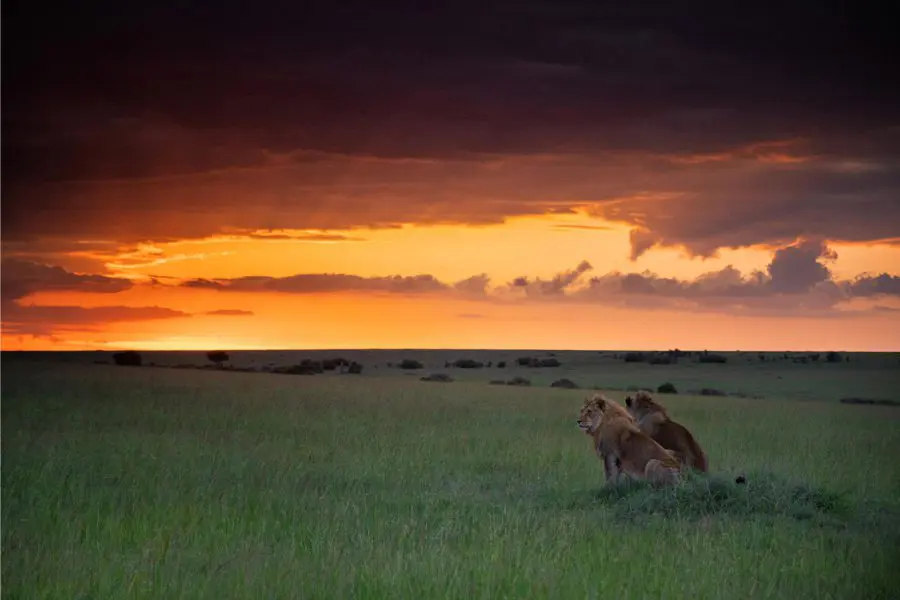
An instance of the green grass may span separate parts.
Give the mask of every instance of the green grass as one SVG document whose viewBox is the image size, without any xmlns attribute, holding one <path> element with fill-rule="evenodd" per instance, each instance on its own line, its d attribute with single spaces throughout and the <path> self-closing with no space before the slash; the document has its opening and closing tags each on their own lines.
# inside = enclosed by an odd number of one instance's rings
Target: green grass
<svg viewBox="0 0 900 600">
<path fill-rule="evenodd" d="M 480 381 L 437 385 L 396 377 L 308 377 L 16 362 L 4 357 L 2 383 L 2 597 L 7 598 L 379 598 L 896 598 L 900 536 L 899 410 L 890 407 L 776 400 L 663 397 L 673 416 L 691 428 L 710 456 L 711 477 L 690 477 L 680 488 L 658 490 L 637 483 L 613 490 L 602 487 L 602 466 L 574 422 L 585 391 L 489 386 Z M 747 486 L 732 483 L 737 473 L 747 473 Z M 866 379 L 859 380 L 858 395 L 866 395 Z"/>
</svg>

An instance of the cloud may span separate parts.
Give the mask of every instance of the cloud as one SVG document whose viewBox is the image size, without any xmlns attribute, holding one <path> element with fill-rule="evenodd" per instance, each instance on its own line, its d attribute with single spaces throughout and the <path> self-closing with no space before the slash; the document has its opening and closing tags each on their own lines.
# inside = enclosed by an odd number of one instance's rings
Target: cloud
<svg viewBox="0 0 900 600">
<path fill-rule="evenodd" d="M 637 273 L 611 272 L 585 279 L 585 275 L 594 269 L 586 260 L 549 278 L 522 276 L 493 288 L 487 275 L 482 273 L 454 283 L 442 281 L 432 275 L 369 277 L 346 274 L 299 274 L 287 277 L 252 276 L 227 279 L 156 280 L 142 285 L 216 290 L 223 292 L 305 294 L 350 292 L 452 297 L 495 302 L 576 302 L 648 310 L 657 309 L 716 312 L 727 314 L 832 318 L 848 316 L 874 311 L 891 312 L 893 308 L 877 302 L 900 300 L 900 276 L 886 273 L 864 274 L 850 280 L 835 280 L 827 265 L 837 255 L 821 240 L 802 240 L 776 249 L 767 268 L 746 274 L 731 266 L 689 279 L 662 276 L 648 271 Z M 24 305 L 22 299 L 32 292 L 49 289 L 103 293 L 113 293 L 131 288 L 131 282 L 97 275 L 73 274 L 56 267 L 13 260 L 8 270 L 4 261 L 3 333 L 49 335 L 66 330 L 99 330 L 106 323 L 192 317 L 191 313 L 157 306 L 143 307 L 117 306 L 86 308 L 74 306 L 46 306 Z M 199 315 L 252 316 L 253 311 L 241 309 L 214 309 Z M 480 313 L 460 313 L 459 318 L 484 318 Z"/>
<path fill-rule="evenodd" d="M 117 293 L 130 289 L 133 285 L 130 280 L 93 274 L 76 274 L 59 267 L 13 258 L 3 259 L 0 274 L 2 281 L 2 298 L 4 302 L 20 299 L 34 293 L 49 291 L 69 291 L 93 293 Z"/>
<path fill-rule="evenodd" d="M 110 323 L 146 321 L 190 317 L 189 313 L 164 307 L 152 306 L 141 307 L 123 306 L 110 306 L 86 308 L 77 306 L 66 306 L 22 305 L 13 302 L 4 306 L 2 326 L 4 334 L 50 335 L 64 331 L 92 331 L 97 330 Z"/>
<path fill-rule="evenodd" d="M 238 309 L 216 309 L 218 310 L 208 311 L 202 314 L 216 316 L 252 316 L 255 314 L 253 311 Z"/>
<path fill-rule="evenodd" d="M 594 216 L 632 227 L 631 240 L 632 258 L 637 258 L 655 245 L 683 248 L 693 256 L 713 256 L 720 249 L 758 245 L 781 246 L 799 237 L 851 242 L 870 242 L 896 239 L 900 233 L 900 203 L 895 202 L 900 190 L 900 161 L 892 156 L 878 159 L 882 170 L 868 173 L 845 171 L 838 160 L 818 158 L 801 165 L 788 166 L 729 162 L 716 166 L 680 166 L 665 174 L 653 173 L 644 184 L 660 193 L 628 196 L 595 204 L 591 210 Z M 679 194 L 663 194 L 664 190 Z"/>
<path fill-rule="evenodd" d="M 460 281 L 454 284 L 454 288 L 459 291 L 469 294 L 482 295 L 487 292 L 490 282 L 490 278 L 485 274 L 479 274 Z"/>
<path fill-rule="evenodd" d="M 211 289 L 226 292 L 271 292 L 297 294 L 306 294 L 353 291 L 384 292 L 404 294 L 426 293 L 449 290 L 451 286 L 441 282 L 431 275 L 371 277 L 343 274 L 300 274 L 286 277 L 251 276 L 228 279 L 195 279 L 184 281 L 181 286 L 191 288 Z"/>
<path fill-rule="evenodd" d="M 559 224 L 553 226 L 554 229 L 561 230 L 577 230 L 600 231 L 609 231 L 614 229 L 610 226 L 594 225 L 570 224 Z"/>
<path fill-rule="evenodd" d="M 831 250 L 821 241 L 803 241 L 798 244 L 776 250 L 772 260 L 767 268 L 770 279 L 769 284 L 774 292 L 806 292 L 817 284 L 827 281 L 831 278 L 831 271 L 819 260 L 837 260 L 837 254 Z"/>
<path fill-rule="evenodd" d="M 843 287 L 847 290 L 850 295 L 860 297 L 885 296 L 896 296 L 900 297 L 900 276 L 896 276 L 885 273 L 876 276 L 870 275 L 862 275 L 849 282 L 845 282 Z"/>
<path fill-rule="evenodd" d="M 180 282 L 181 287 L 244 292 L 273 292 L 305 294 L 339 292 L 377 292 L 403 294 L 460 295 L 492 301 L 575 301 L 641 308 L 659 308 L 727 312 L 735 314 L 787 314 L 813 316 L 829 316 L 840 309 L 845 314 L 851 314 L 844 305 L 855 298 L 900 297 L 900 277 L 888 274 L 862 275 L 852 280 L 835 280 L 826 263 L 837 259 L 836 253 L 820 240 L 800 240 L 775 250 L 767 268 L 745 274 L 730 265 L 689 279 L 661 276 L 652 272 L 632 273 L 611 272 L 585 280 L 584 276 L 594 269 L 587 260 L 548 279 L 522 276 L 492 288 L 486 274 L 476 275 L 455 283 L 446 283 L 431 275 L 370 277 L 342 274 L 300 274 L 288 277 L 248 277 L 214 280 L 196 279 Z"/>
<path fill-rule="evenodd" d="M 365 238 L 340 234 L 312 233 L 300 234 L 268 233 L 255 232 L 246 234 L 242 237 L 259 240 L 286 241 L 323 242 L 342 242 L 365 241 Z"/>
<path fill-rule="evenodd" d="M 893 35 L 871 16 L 819 7 L 813 19 L 802 5 L 779 9 L 779 27 L 792 33 L 771 44 L 769 16 L 763 8 L 746 7 L 737 22 L 729 11 L 698 3 L 675 8 L 562 2 L 486 2 L 419 8 L 318 3 L 313 7 L 255 7 L 252 15 L 235 7 L 220 7 L 213 23 L 157 3 L 141 10 L 140 17 L 95 6 L 57 7 L 53 24 L 36 4 L 8 14 L 10 56 L 29 57 L 5 72 L 3 240 L 87 236 L 128 242 L 209 236 L 228 229 L 389 227 L 404 223 L 498 223 L 509 217 L 570 210 L 587 204 L 640 231 L 633 248 L 637 256 L 653 244 L 681 246 L 705 256 L 719 248 L 764 243 L 781 245 L 799 236 L 862 241 L 900 236 L 898 229 L 898 86 L 889 73 Z M 129 49 L 115 54 L 80 34 L 101 20 L 111 45 Z M 681 194 L 650 211 L 640 193 Z M 348 34 L 347 22 L 370 24 Z M 143 31 L 167 31 L 165 38 L 143 35 Z"/>
<path fill-rule="evenodd" d="M 524 290 L 526 296 L 531 297 L 536 297 L 559 296 L 564 294 L 567 288 L 573 285 L 579 279 L 582 274 L 592 270 L 592 266 L 587 261 L 583 261 L 577 265 L 575 269 L 559 273 L 549 280 L 544 280 L 537 278 L 531 281 L 525 276 L 518 277 L 508 284 L 508 289 L 513 290 Z"/>
</svg>

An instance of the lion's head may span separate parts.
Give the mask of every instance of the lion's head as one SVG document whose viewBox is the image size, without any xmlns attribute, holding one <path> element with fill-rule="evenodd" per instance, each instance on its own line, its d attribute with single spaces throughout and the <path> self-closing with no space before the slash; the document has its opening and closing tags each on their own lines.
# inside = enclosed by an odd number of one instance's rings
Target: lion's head
<svg viewBox="0 0 900 600">
<path fill-rule="evenodd" d="M 628 395 L 625 399 L 627 410 L 633 418 L 639 420 L 648 415 L 658 413 L 667 416 L 665 408 L 661 405 L 655 402 L 649 392 L 645 391 L 639 391 L 633 397 Z"/>
<path fill-rule="evenodd" d="M 595 396 L 594 398 L 586 398 L 577 421 L 578 427 L 587 434 L 590 434 L 597 430 L 602 422 L 602 413 L 601 404 L 603 400 Z"/>
<path fill-rule="evenodd" d="M 613 418 L 624 418 L 630 421 L 634 420 L 624 407 L 600 394 L 595 394 L 593 397 L 585 399 L 577 424 L 580 429 L 589 435 L 596 431 L 602 424 L 606 420 Z"/>
</svg>

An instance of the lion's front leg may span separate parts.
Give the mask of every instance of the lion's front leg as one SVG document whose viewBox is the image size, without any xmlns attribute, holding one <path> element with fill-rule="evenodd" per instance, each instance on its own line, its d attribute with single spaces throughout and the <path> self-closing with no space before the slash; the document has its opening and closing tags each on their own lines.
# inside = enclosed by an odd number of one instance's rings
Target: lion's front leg
<svg viewBox="0 0 900 600">
<path fill-rule="evenodd" d="M 608 453 L 602 456 L 605 471 L 606 481 L 614 484 L 618 483 L 621 470 L 619 459 L 612 453 Z"/>
</svg>

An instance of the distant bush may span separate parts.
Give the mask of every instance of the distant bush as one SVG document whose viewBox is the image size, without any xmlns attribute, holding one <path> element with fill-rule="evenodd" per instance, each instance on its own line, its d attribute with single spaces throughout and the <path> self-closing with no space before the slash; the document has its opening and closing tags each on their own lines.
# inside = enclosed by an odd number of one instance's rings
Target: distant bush
<svg viewBox="0 0 900 600">
<path fill-rule="evenodd" d="M 669 365 L 674 363 L 672 362 L 677 362 L 677 359 L 665 354 L 655 354 L 650 358 L 648 362 L 652 365 Z"/>
<path fill-rule="evenodd" d="M 550 384 L 552 388 L 577 389 L 580 387 L 577 384 L 567 378 L 563 378 L 555 381 Z"/>
<path fill-rule="evenodd" d="M 434 373 L 420 378 L 421 381 L 436 382 L 444 382 L 446 383 L 453 382 L 453 378 L 446 374 L 442 373 Z"/>
<path fill-rule="evenodd" d="M 712 388 L 702 388 L 700 391 L 700 395 L 705 396 L 724 396 L 728 395 L 724 391 Z"/>
<path fill-rule="evenodd" d="M 364 366 L 357 362 L 353 361 L 348 365 L 348 374 L 361 374 Z"/>
<path fill-rule="evenodd" d="M 623 355 L 623 359 L 625 363 L 638 362 L 645 362 L 645 355 L 640 352 L 628 352 Z"/>
<path fill-rule="evenodd" d="M 862 398 L 858 397 L 847 397 L 839 399 L 841 403 L 849 404 L 868 405 L 898 406 L 900 406 L 900 401 L 887 399 Z"/>
<path fill-rule="evenodd" d="M 519 366 L 530 366 L 532 362 L 534 359 L 531 357 L 520 357 L 516 359 L 516 361 Z"/>
<path fill-rule="evenodd" d="M 229 356 L 226 352 L 222 351 L 211 351 L 207 353 L 207 358 L 217 366 L 221 367 L 223 363 L 229 361 Z"/>
<path fill-rule="evenodd" d="M 398 365 L 400 369 L 410 370 L 423 368 L 424 365 L 420 362 L 416 360 L 410 359 L 404 359 Z"/>
<path fill-rule="evenodd" d="M 272 372 L 281 374 L 304 375 L 314 375 L 322 372 L 321 364 L 315 363 L 307 359 L 307 360 L 299 364 L 283 367 L 275 367 Z"/>
<path fill-rule="evenodd" d="M 678 394 L 676 387 L 671 382 L 667 382 L 660 385 L 657 389 L 657 393 L 664 394 Z"/>
<path fill-rule="evenodd" d="M 710 353 L 703 351 L 705 352 L 699 355 L 698 360 L 701 363 L 713 363 L 722 364 L 727 363 L 727 357 L 723 355 L 719 354 Z"/>
<path fill-rule="evenodd" d="M 562 365 L 559 360 L 555 358 L 545 358 L 540 360 L 539 358 L 537 366 L 540 367 L 558 367 Z"/>
<path fill-rule="evenodd" d="M 454 367 L 467 369 L 476 368 L 480 368 L 484 367 L 484 363 L 471 359 L 458 359 L 453 364 Z"/>
<path fill-rule="evenodd" d="M 350 361 L 342 357 L 337 357 L 335 358 L 325 359 L 321 361 L 322 366 L 323 370 L 327 370 L 329 371 L 334 370 L 339 367 L 346 367 L 350 365 Z"/>
<path fill-rule="evenodd" d="M 303 359 L 299 365 L 307 367 L 311 369 L 316 373 L 323 373 L 324 371 L 323 365 L 321 361 L 310 359 Z"/>
<path fill-rule="evenodd" d="M 129 350 L 129 351 L 118 352 L 113 354 L 113 360 L 116 365 L 125 366 L 141 366 L 142 362 L 142 357 L 138 352 Z"/>
<path fill-rule="evenodd" d="M 505 368 L 506 366 L 506 362 L 504 361 L 499 361 L 496 366 L 498 368 Z"/>
<path fill-rule="evenodd" d="M 507 385 L 518 386 L 531 386 L 531 381 L 523 377 L 516 376 L 506 382 Z"/>
<path fill-rule="evenodd" d="M 501 379 L 502 380 L 493 380 L 489 381 L 489 384 L 492 385 L 506 385 L 506 381 Z"/>
<path fill-rule="evenodd" d="M 838 352 L 831 351 L 826 354 L 826 361 L 829 363 L 835 363 L 842 362 L 842 357 Z"/>
</svg>

